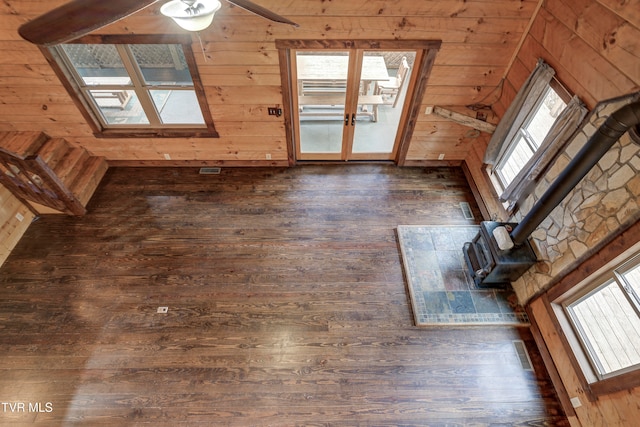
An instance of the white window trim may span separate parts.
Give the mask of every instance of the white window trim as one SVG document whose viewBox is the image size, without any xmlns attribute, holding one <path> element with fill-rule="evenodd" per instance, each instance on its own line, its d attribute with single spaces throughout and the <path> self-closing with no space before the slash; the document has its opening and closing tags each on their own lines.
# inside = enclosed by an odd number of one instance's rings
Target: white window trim
<svg viewBox="0 0 640 427">
<path fill-rule="evenodd" d="M 577 300 L 605 283 L 615 274 L 614 270 L 619 269 L 632 260 L 640 262 L 640 241 L 633 246 L 580 282 L 570 290 L 551 302 L 551 306 L 583 375 L 588 384 L 592 384 L 601 381 L 613 378 L 632 372 L 640 370 L 640 364 L 625 368 L 606 375 L 599 375 L 594 368 L 592 362 L 574 328 L 565 309 L 564 305 Z"/>
</svg>

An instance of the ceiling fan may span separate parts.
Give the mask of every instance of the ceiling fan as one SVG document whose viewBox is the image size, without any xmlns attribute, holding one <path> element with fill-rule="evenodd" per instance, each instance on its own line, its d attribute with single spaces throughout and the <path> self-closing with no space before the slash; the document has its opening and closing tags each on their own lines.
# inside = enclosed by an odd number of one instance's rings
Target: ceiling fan
<svg viewBox="0 0 640 427">
<path fill-rule="evenodd" d="M 67 42 L 86 35 L 95 30 L 115 22 L 161 0 L 73 0 L 38 17 L 33 20 L 22 25 L 18 31 L 22 38 L 38 45 L 48 46 Z M 228 2 L 272 21 L 297 26 L 297 24 L 267 9 L 248 0 L 226 0 Z M 202 6 L 200 0 L 174 0 L 168 3 L 183 3 L 186 13 L 196 16 L 201 13 L 212 13 L 210 9 Z M 214 8 L 213 12 L 218 11 L 219 6 Z"/>
</svg>

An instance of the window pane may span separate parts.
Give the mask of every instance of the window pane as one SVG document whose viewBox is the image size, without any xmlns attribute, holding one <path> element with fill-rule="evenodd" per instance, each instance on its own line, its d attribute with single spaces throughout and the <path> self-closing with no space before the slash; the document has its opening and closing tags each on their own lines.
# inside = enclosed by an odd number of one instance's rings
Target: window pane
<svg viewBox="0 0 640 427">
<path fill-rule="evenodd" d="M 140 69 L 146 84 L 151 85 L 169 85 L 192 86 L 193 84 L 186 60 L 181 46 L 173 44 L 169 45 L 154 44 L 130 45 L 131 50 Z"/>
<path fill-rule="evenodd" d="M 320 153 L 335 154 L 340 153 L 342 149 L 342 135 L 344 130 L 343 119 L 345 115 L 346 87 L 348 74 L 349 52 L 345 51 L 324 50 L 320 51 L 301 51 L 296 51 L 298 93 L 300 110 L 300 150 L 302 154 Z"/>
<path fill-rule="evenodd" d="M 94 127 L 100 133 L 121 127 L 135 128 L 143 133 L 156 134 L 162 127 L 164 135 L 173 131 L 180 132 L 189 127 L 208 129 L 213 127 L 209 117 L 205 118 L 201 107 L 205 101 L 201 92 L 196 90 L 188 64 L 192 63 L 191 51 L 180 44 L 62 44 L 50 48 L 60 60 L 59 64 L 68 70 L 75 83 L 71 85 L 77 94 L 87 102 L 83 105 L 90 109 Z"/>
<path fill-rule="evenodd" d="M 499 172 L 505 187 L 511 183 L 511 182 L 529 160 L 533 156 L 534 152 L 524 137 L 520 135 L 515 142 L 511 152 L 499 168 Z"/>
<path fill-rule="evenodd" d="M 515 177 L 525 166 L 540 146 L 559 115 L 566 106 L 566 104 L 552 88 L 548 87 L 540 103 L 536 108 L 532 110 L 528 118 L 519 130 L 517 135 L 510 144 L 510 148 L 497 165 L 496 170 L 504 188 L 508 186 Z"/>
<path fill-rule="evenodd" d="M 90 90 L 89 93 L 99 108 L 106 123 L 115 125 L 146 124 L 150 123 L 134 91 L 118 90 L 111 91 L 109 90 Z"/>
<path fill-rule="evenodd" d="M 533 117 L 525 127 L 525 128 L 532 138 L 537 149 L 541 144 L 551 128 L 557 117 L 567 105 L 565 104 L 559 96 L 553 89 L 549 88 L 542 102 Z"/>
<path fill-rule="evenodd" d="M 596 369 L 600 375 L 605 375 L 640 363 L 640 319 L 626 297 L 624 292 L 615 281 L 610 281 L 587 296 L 568 306 L 578 333 L 583 341 Z"/>
<path fill-rule="evenodd" d="M 99 45 L 91 44 L 87 45 L 79 44 L 70 44 L 61 46 L 74 68 L 86 85 L 130 85 L 131 81 L 115 45 Z"/>
<path fill-rule="evenodd" d="M 150 92 L 157 111 L 159 113 L 162 123 L 167 124 L 205 124 L 204 119 L 200 109 L 195 91 L 191 90 L 151 90 Z"/>
</svg>

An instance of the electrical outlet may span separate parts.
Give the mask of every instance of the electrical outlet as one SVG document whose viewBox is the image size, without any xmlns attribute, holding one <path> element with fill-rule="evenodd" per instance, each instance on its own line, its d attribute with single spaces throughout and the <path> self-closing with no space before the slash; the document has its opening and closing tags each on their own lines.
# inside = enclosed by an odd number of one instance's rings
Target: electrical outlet
<svg viewBox="0 0 640 427">
<path fill-rule="evenodd" d="M 578 408 L 582 406 L 580 399 L 576 396 L 577 397 L 573 397 L 570 399 L 571 405 L 572 403 L 573 408 Z"/>
<path fill-rule="evenodd" d="M 24 216 L 20 213 L 16 213 L 15 217 L 18 221 L 22 222 L 24 220 Z"/>
<path fill-rule="evenodd" d="M 157 313 L 164 314 L 168 313 L 168 307 L 164 306 L 162 306 L 157 308 Z"/>
<path fill-rule="evenodd" d="M 444 153 L 441 153 L 440 155 L 439 153 L 438 160 L 443 160 L 445 158 L 445 154 Z"/>
<path fill-rule="evenodd" d="M 275 115 L 273 116 L 280 117 L 282 114 L 282 109 L 277 107 L 268 107 L 268 115 Z"/>
<path fill-rule="evenodd" d="M 167 160 L 171 160 L 171 158 L 169 154 L 165 153 L 164 156 L 165 159 Z"/>
<path fill-rule="evenodd" d="M 266 159 L 269 160 L 273 159 L 272 158 L 270 153 L 267 153 L 266 155 Z"/>
</svg>

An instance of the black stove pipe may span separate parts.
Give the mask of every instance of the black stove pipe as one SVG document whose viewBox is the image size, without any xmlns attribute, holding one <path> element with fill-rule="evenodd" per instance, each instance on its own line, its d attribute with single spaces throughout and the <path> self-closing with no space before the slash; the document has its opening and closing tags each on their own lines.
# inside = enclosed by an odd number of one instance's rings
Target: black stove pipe
<svg viewBox="0 0 640 427">
<path fill-rule="evenodd" d="M 551 212 L 571 191 L 580 181 L 598 162 L 621 136 L 629 129 L 640 125 L 640 101 L 636 101 L 620 108 L 608 117 L 606 121 L 602 124 L 536 203 L 525 217 L 513 230 L 510 235 L 514 245 L 518 246 L 525 242 L 528 237 Z"/>
</svg>

